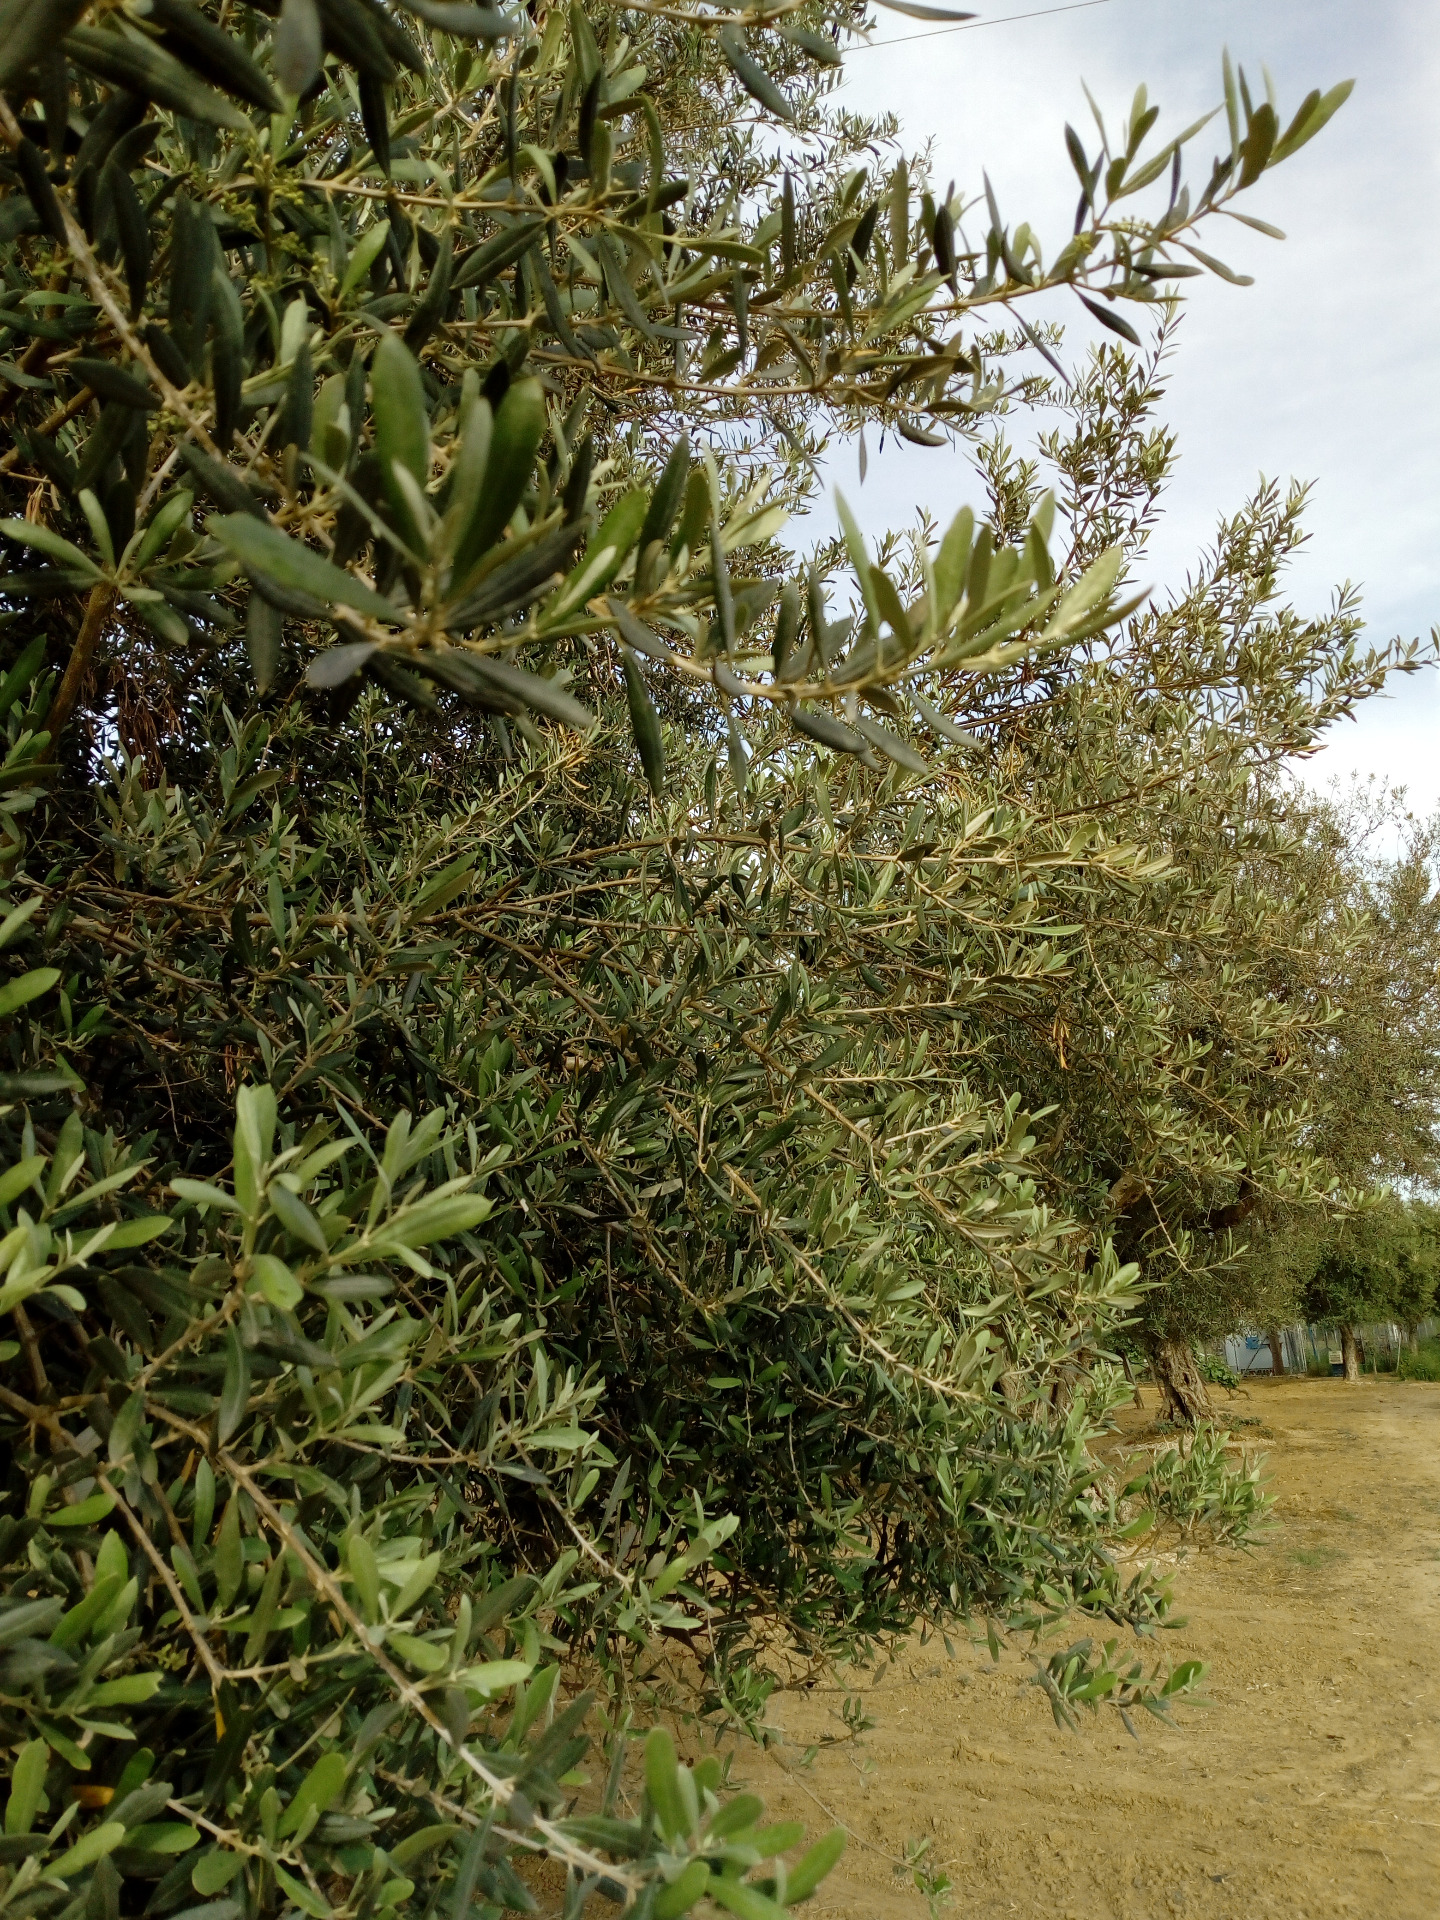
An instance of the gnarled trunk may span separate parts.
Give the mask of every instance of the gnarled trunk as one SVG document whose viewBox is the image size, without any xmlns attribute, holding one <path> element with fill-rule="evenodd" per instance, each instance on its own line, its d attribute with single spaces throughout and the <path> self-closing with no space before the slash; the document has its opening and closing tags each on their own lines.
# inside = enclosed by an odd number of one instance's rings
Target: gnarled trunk
<svg viewBox="0 0 1440 1920">
<path fill-rule="evenodd" d="M 1161 1397 L 1161 1416 L 1182 1425 L 1191 1426 L 1212 1416 L 1212 1408 L 1207 1385 L 1200 1371 L 1198 1359 L 1187 1341 L 1155 1338 L 1148 1342 L 1151 1366 Z"/>
<path fill-rule="evenodd" d="M 1359 1344 L 1356 1328 L 1343 1324 L 1340 1328 L 1341 1349 L 1344 1369 L 1344 1379 L 1348 1382 L 1358 1382 L 1361 1376 Z"/>
<path fill-rule="evenodd" d="M 1274 1377 L 1283 1377 L 1286 1372 L 1283 1342 L 1283 1336 L 1279 1328 L 1268 1331 L 1266 1337 L 1272 1357 L 1272 1373 Z"/>
</svg>

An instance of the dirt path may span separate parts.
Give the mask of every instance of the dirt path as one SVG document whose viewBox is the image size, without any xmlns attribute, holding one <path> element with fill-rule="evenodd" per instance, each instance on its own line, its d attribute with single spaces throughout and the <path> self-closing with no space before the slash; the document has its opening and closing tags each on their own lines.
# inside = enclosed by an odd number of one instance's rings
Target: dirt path
<svg viewBox="0 0 1440 1920">
<path fill-rule="evenodd" d="M 1148 1721 L 1136 1746 L 1111 1712 L 1070 1735 L 1058 1731 L 1024 1664 L 1009 1656 L 996 1671 L 983 1645 L 949 1661 L 937 1640 L 903 1653 L 877 1688 L 863 1683 L 866 1712 L 878 1723 L 859 1743 L 824 1746 L 807 1770 L 793 1764 L 810 1742 L 841 1732 L 841 1693 L 780 1696 L 771 1717 L 787 1737 L 776 1758 L 741 1764 L 777 1816 L 804 1818 L 813 1833 L 828 1825 L 816 1799 L 853 1831 L 843 1864 L 807 1911 L 853 1919 L 926 1920 L 923 1899 L 893 1865 L 909 1841 L 930 1840 L 927 1860 L 948 1870 L 955 1892 L 944 1911 L 955 1920 L 1013 1915 L 1048 1920 L 1149 1920 L 1181 1914 L 1200 1920 L 1326 1920 L 1333 1915 L 1433 1920 L 1440 1907 L 1440 1385 L 1265 1380 L 1234 1407 L 1263 1420 L 1277 1510 L 1275 1530 L 1257 1553 L 1210 1552 L 1180 1564 L 1175 1592 L 1189 1625 L 1166 1639 L 1166 1654 L 1206 1660 L 1208 1710 L 1182 1709 L 1179 1731 Z"/>
</svg>

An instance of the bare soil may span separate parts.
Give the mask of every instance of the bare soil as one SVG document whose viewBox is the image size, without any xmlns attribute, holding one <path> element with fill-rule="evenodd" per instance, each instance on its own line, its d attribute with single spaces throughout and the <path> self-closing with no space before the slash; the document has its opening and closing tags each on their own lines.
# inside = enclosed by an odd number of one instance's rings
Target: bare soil
<svg viewBox="0 0 1440 1920">
<path fill-rule="evenodd" d="M 1220 1412 L 1261 1421 L 1277 1508 L 1273 1530 L 1257 1550 L 1190 1553 L 1175 1564 L 1175 1594 L 1188 1623 L 1161 1641 L 1166 1660 L 1204 1659 L 1208 1707 L 1181 1706 L 1174 1729 L 1146 1719 L 1133 1742 L 1112 1710 L 1062 1733 L 1018 1654 L 993 1665 L 985 1645 L 910 1642 L 877 1686 L 869 1675 L 846 1675 L 877 1725 L 857 1741 L 844 1737 L 842 1687 L 776 1696 L 770 1719 L 785 1735 L 773 1753 L 737 1764 L 776 1817 L 803 1818 L 812 1834 L 840 1821 L 852 1834 L 843 1861 L 806 1911 L 851 1920 L 925 1920 L 925 1903 L 900 1863 L 908 1845 L 928 1840 L 925 1864 L 950 1875 L 952 1920 L 1006 1916 L 1052 1920 L 1250 1919 L 1321 1920 L 1336 1915 L 1435 1920 L 1440 1900 L 1440 1385 L 1367 1381 L 1258 1380 Z M 808 1767 L 800 1763 L 808 1745 L 825 1741 Z"/>
</svg>

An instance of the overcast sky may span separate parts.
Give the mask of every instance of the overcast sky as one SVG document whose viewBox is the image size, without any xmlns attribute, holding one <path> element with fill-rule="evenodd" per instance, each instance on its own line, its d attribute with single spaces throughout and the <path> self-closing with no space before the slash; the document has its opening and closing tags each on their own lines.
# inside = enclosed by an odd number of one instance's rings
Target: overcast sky
<svg viewBox="0 0 1440 1920">
<path fill-rule="evenodd" d="M 937 33 L 892 12 L 879 13 L 874 45 L 846 56 L 846 99 L 860 110 L 896 109 L 911 150 L 933 139 L 936 177 L 974 192 L 987 168 L 1008 225 L 1030 219 L 1052 257 L 1071 226 L 1077 187 L 1062 144 L 1067 119 L 1095 146 L 1083 77 L 1114 128 L 1142 80 L 1163 112 L 1156 134 L 1174 133 L 1221 99 L 1221 47 L 1256 77 L 1267 64 L 1277 84 L 1283 125 L 1307 90 L 1354 78 L 1355 95 L 1320 137 L 1252 189 L 1242 206 L 1287 231 L 1282 244 L 1216 219 L 1200 243 L 1256 279 L 1249 289 L 1194 279 L 1163 414 L 1179 432 L 1182 461 L 1146 572 L 1157 584 L 1180 583 L 1222 513 L 1235 510 L 1261 475 L 1314 480 L 1310 546 L 1290 575 L 1290 598 L 1304 611 L 1324 609 L 1337 581 L 1359 583 L 1374 637 L 1426 635 L 1440 617 L 1440 10 L 1427 0 L 1103 0 L 1025 20 L 1036 0 L 984 0 L 982 25 Z M 1397 678 L 1393 697 L 1374 702 L 1310 765 L 1313 779 L 1354 769 L 1406 782 L 1417 809 L 1440 804 L 1440 673 Z M 908 523 L 919 500 L 944 514 L 980 494 L 962 459 L 905 446 L 876 459 L 861 490 L 852 449 L 839 450 L 831 471 L 869 528 Z M 1224 138 L 1223 123 L 1198 137 L 1191 174 L 1202 177 Z"/>
</svg>

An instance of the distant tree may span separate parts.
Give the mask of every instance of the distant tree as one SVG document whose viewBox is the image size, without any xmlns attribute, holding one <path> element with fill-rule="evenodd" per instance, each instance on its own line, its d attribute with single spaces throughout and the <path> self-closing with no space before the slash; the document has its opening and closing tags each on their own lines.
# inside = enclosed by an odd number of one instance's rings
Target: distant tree
<svg viewBox="0 0 1440 1920">
<path fill-rule="evenodd" d="M 1368 1321 L 1399 1320 L 1412 1333 L 1434 1304 L 1440 1261 L 1435 1210 L 1429 1207 L 1408 1207 L 1388 1196 L 1369 1209 L 1335 1227 L 1322 1244 L 1304 1284 L 1302 1301 L 1309 1320 L 1338 1326 L 1346 1380 L 1359 1380 L 1362 1356 L 1357 1328 Z"/>
<path fill-rule="evenodd" d="M 1185 590 L 1130 625 L 1123 644 L 1044 663 L 1013 702 L 1003 794 L 1013 807 L 1043 791 L 1058 814 L 1110 850 L 1069 883 L 1061 867 L 1046 879 L 1047 900 L 1080 928 L 1040 1018 L 986 1033 L 987 1060 L 1000 1083 L 1024 1087 L 1031 1108 L 1053 1108 L 1045 1150 L 1052 1200 L 1090 1222 L 1146 1280 L 1138 1331 L 1170 1417 L 1192 1423 L 1211 1411 L 1195 1344 L 1241 1325 L 1278 1326 L 1293 1312 L 1299 1281 L 1289 1254 L 1382 1177 L 1420 1175 L 1429 1162 L 1440 1081 L 1440 986 L 1433 966 L 1439 906 L 1428 878 L 1433 836 L 1412 823 L 1399 861 L 1375 851 L 1389 811 L 1315 800 L 1295 783 L 1292 763 L 1385 672 L 1385 661 L 1360 649 L 1358 606 L 1344 595 L 1326 619 L 1304 622 L 1277 600 L 1283 565 L 1301 542 L 1302 493 L 1268 489 L 1227 522 Z M 1091 444 L 1093 412 L 1111 433 L 1103 516 L 1143 530 L 1169 461 L 1168 442 L 1147 431 L 1141 394 L 1132 386 L 1125 409 L 1099 380 L 1075 398 L 1077 448 Z M 1140 868 L 1121 867 L 1114 851 L 1129 839 L 1145 851 Z"/>
<path fill-rule="evenodd" d="M 1289 1003 L 1322 1010 L 1292 1064 L 1301 1070 L 1305 1139 L 1314 1154 L 1325 1204 L 1294 1195 L 1269 1196 L 1251 1209 L 1228 1298 L 1231 1326 L 1241 1322 L 1275 1328 L 1298 1311 L 1343 1326 L 1348 1317 L 1392 1317 L 1413 1330 L 1434 1299 L 1436 1213 L 1424 1201 L 1392 1202 L 1351 1232 L 1344 1216 L 1394 1182 L 1424 1192 L 1440 1167 L 1436 1128 L 1440 1107 L 1440 981 L 1434 957 L 1440 942 L 1440 818 L 1417 819 L 1406 811 L 1403 792 L 1357 785 L 1323 797 L 1293 795 L 1292 811 L 1299 828 L 1287 864 L 1295 892 L 1308 903 L 1305 937 L 1277 942 L 1276 992 Z"/>
<path fill-rule="evenodd" d="M 1433 1312 L 1440 1279 L 1440 1209 L 1429 1203 L 1411 1202 L 1405 1209 L 1405 1230 L 1396 1236 L 1395 1255 L 1397 1280 L 1392 1303 L 1394 1316 L 1405 1329 L 1408 1345 L 1414 1350 L 1419 1344 L 1419 1324 Z"/>
</svg>

